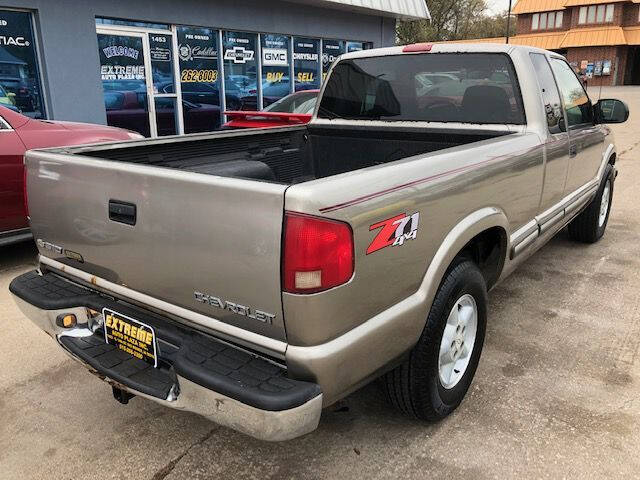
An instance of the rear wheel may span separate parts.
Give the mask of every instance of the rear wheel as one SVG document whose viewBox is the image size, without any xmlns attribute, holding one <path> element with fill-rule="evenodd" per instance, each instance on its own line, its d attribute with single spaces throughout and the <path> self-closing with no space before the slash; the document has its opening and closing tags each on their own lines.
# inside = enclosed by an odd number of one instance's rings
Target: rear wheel
<svg viewBox="0 0 640 480">
<path fill-rule="evenodd" d="M 385 376 L 384 383 L 390 401 L 403 412 L 424 420 L 435 421 L 446 417 L 460 404 L 470 385 L 479 361 L 485 336 L 487 295 L 485 281 L 477 266 L 470 260 L 461 259 L 448 272 L 437 293 L 420 339 L 404 363 Z"/>
<path fill-rule="evenodd" d="M 596 195 L 587 208 L 574 219 L 569 225 L 568 229 L 570 237 L 574 240 L 585 243 L 596 243 L 604 234 L 608 221 L 611 205 L 613 193 L 613 169 L 611 165 L 607 165 L 605 172 L 604 179 L 598 190 Z"/>
</svg>

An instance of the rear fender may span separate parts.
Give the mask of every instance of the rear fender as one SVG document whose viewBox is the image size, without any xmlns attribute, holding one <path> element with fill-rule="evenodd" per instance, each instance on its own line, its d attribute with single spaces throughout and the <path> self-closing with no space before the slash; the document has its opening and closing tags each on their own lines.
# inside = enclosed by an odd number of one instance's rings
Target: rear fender
<svg viewBox="0 0 640 480">
<path fill-rule="evenodd" d="M 449 266 L 462 249 L 478 234 L 493 227 L 500 227 L 509 233 L 509 224 L 503 211 L 495 207 L 485 207 L 467 216 L 448 233 L 430 263 L 421 284 L 415 293 L 341 336 L 323 344 L 308 347 L 289 345 L 285 354 L 288 367 L 293 378 L 313 380 L 322 386 L 325 405 L 329 405 L 360 387 L 385 370 L 391 362 L 400 357 L 416 344 L 424 328 L 428 312 L 441 282 Z"/>
</svg>

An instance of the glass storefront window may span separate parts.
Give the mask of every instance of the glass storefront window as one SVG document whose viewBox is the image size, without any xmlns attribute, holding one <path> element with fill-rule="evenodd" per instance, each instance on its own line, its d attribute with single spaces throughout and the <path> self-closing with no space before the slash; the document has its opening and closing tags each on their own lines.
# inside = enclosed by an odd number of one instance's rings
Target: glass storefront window
<svg viewBox="0 0 640 480">
<path fill-rule="evenodd" d="M 45 112 L 33 32 L 31 14 L 27 12 L 10 11 L 0 10 L 0 85 L 4 93 L 0 94 L 0 104 L 34 118 L 46 118 Z"/>
<path fill-rule="evenodd" d="M 256 56 L 257 42 L 257 34 L 225 31 L 223 35 L 223 49 L 225 98 L 227 110 L 257 110 L 257 60 Z"/>
<path fill-rule="evenodd" d="M 345 53 L 345 41 L 337 40 L 332 40 L 325 39 L 323 42 L 322 65 L 323 69 L 323 82 L 326 77 L 327 73 L 331 66 L 339 56 Z"/>
<path fill-rule="evenodd" d="M 177 26 L 178 52 L 180 71 L 180 77 L 183 105 L 184 132 L 190 133 L 210 131 L 219 128 L 221 123 L 221 105 L 219 69 L 218 62 L 218 31 L 209 28 Z M 172 89 L 161 93 L 174 93 Z"/>
<path fill-rule="evenodd" d="M 294 44 L 293 53 L 294 67 L 295 91 L 314 89 L 320 88 L 320 68 L 319 55 L 320 43 L 319 39 L 294 37 Z"/>
<path fill-rule="evenodd" d="M 150 126 L 147 100 L 146 73 L 144 64 L 143 41 L 141 36 L 117 34 L 105 34 L 99 33 L 97 37 L 100 62 L 100 70 L 108 125 L 124 128 L 138 132 L 146 137 L 150 136 Z"/>
<path fill-rule="evenodd" d="M 290 64 L 289 48 L 290 44 L 289 37 L 280 35 L 264 34 L 261 37 L 262 72 L 262 88 L 263 108 L 268 106 L 292 92 L 291 91 Z"/>
<path fill-rule="evenodd" d="M 159 93 L 168 88 L 173 88 L 174 82 L 172 47 L 172 39 L 171 35 L 149 34 L 149 42 L 154 92 Z"/>
<path fill-rule="evenodd" d="M 365 44 L 362 42 L 358 42 L 348 41 L 347 44 L 347 52 L 351 52 L 360 51 L 365 49 Z"/>
</svg>

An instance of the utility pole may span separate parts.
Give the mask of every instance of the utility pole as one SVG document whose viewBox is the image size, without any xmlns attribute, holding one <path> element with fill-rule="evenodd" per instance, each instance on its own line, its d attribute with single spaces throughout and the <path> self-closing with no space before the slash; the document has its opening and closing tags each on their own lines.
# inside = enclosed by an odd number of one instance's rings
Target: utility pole
<svg viewBox="0 0 640 480">
<path fill-rule="evenodd" d="M 510 21 L 512 6 L 512 0 L 509 0 L 507 23 L 506 42 L 507 44 L 509 43 L 510 29 Z"/>
</svg>

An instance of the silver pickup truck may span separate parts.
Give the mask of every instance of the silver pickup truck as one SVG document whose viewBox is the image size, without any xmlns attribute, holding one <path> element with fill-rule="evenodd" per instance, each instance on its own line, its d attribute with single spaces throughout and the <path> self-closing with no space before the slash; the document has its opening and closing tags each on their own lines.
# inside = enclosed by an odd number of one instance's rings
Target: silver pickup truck
<svg viewBox="0 0 640 480">
<path fill-rule="evenodd" d="M 482 351 L 487 319 L 487 291 L 566 225 L 570 236 L 580 242 L 597 242 L 606 228 L 616 174 L 616 151 L 608 124 L 627 120 L 627 105 L 611 98 L 593 104 L 565 58 L 545 50 L 505 45 L 420 44 L 346 54 L 334 65 L 325 83 L 312 121 L 306 126 L 214 133 L 27 152 L 25 159 L 28 212 L 39 252 L 39 269 L 17 277 L 9 287 L 22 311 L 69 355 L 112 386 L 115 398 L 125 404 L 134 394 L 170 407 L 198 413 L 213 421 L 265 440 L 286 440 L 316 429 L 322 409 L 378 377 L 392 403 L 408 414 L 429 422 L 445 417 L 460 404 L 472 380 Z"/>
</svg>

